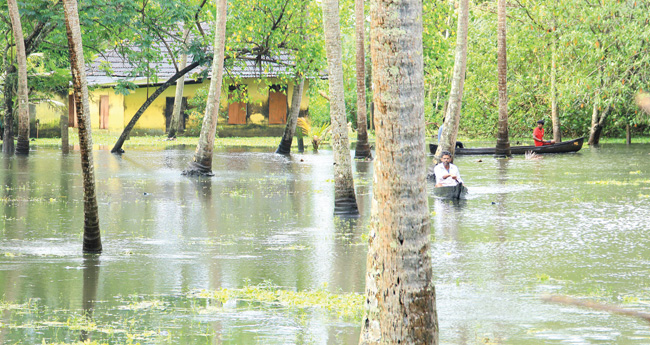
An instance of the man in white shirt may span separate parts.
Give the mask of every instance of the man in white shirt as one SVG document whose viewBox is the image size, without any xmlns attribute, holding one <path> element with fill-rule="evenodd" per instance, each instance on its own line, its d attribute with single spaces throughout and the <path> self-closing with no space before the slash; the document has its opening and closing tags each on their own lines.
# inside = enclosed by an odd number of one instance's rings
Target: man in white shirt
<svg viewBox="0 0 650 345">
<path fill-rule="evenodd" d="M 435 187 L 448 186 L 454 186 L 458 184 L 462 184 L 464 182 L 460 176 L 459 169 L 455 165 L 451 163 L 451 153 L 447 151 L 443 151 L 441 155 L 441 163 L 435 166 L 434 171 L 436 182 Z"/>
</svg>

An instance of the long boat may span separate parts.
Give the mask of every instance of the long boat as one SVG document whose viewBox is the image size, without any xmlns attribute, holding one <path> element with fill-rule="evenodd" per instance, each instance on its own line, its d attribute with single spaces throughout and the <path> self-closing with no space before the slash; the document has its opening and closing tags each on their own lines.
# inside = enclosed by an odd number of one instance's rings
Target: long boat
<svg viewBox="0 0 650 345">
<path fill-rule="evenodd" d="M 538 146 L 511 146 L 510 148 L 511 154 L 524 154 L 529 151 L 540 154 L 549 153 L 558 153 L 577 152 L 582 148 L 584 141 L 584 137 L 579 138 L 550 145 Z M 455 155 L 482 155 L 495 154 L 496 149 L 493 147 L 491 148 L 455 148 Z M 429 147 L 432 154 L 435 154 L 438 145 L 429 143 Z"/>
<path fill-rule="evenodd" d="M 459 184 L 454 186 L 449 186 L 433 187 L 433 193 L 435 197 L 445 199 L 464 199 L 469 190 L 462 184 Z"/>
</svg>

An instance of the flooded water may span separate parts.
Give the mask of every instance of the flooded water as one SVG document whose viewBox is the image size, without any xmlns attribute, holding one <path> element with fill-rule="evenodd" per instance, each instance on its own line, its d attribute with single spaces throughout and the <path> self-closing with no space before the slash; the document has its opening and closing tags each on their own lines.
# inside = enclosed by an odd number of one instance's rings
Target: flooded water
<svg viewBox="0 0 650 345">
<path fill-rule="evenodd" d="M 212 178 L 186 178 L 179 174 L 193 155 L 193 147 L 131 150 L 119 157 L 106 150 L 95 150 L 97 189 L 104 252 L 98 257 L 81 256 L 83 209 L 79 153 L 63 155 L 55 149 L 35 147 L 29 157 L 3 157 L 0 166 L 0 309 L 0 343 L 69 343 L 85 339 L 122 344 L 357 344 L 360 325 L 358 317 L 341 317 L 322 308 L 293 308 L 241 298 L 227 298 L 218 304 L 200 294 L 206 291 L 268 285 L 291 291 L 320 290 L 340 294 L 363 293 L 372 184 L 372 162 L 355 162 L 353 167 L 361 217 L 357 220 L 343 220 L 333 217 L 332 155 L 330 151 L 279 156 L 266 149 L 231 149 L 215 152 Z M 453 202 L 438 200 L 430 194 L 432 254 L 442 344 L 650 344 L 650 324 L 641 320 L 575 307 L 542 302 L 541 295 L 557 294 L 583 298 L 650 313 L 650 146 L 605 145 L 597 149 L 586 148 L 576 154 L 548 155 L 539 160 L 527 160 L 520 156 L 501 161 L 488 156 L 457 157 L 456 162 L 470 191 L 467 201 Z"/>
</svg>

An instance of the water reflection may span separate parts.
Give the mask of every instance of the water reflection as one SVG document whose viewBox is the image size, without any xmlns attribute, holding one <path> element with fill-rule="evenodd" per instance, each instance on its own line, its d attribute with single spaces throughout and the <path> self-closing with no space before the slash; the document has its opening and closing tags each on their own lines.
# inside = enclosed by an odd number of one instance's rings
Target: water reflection
<svg viewBox="0 0 650 345">
<path fill-rule="evenodd" d="M 83 288 L 82 305 L 83 315 L 85 319 L 91 322 L 93 318 L 93 312 L 95 307 L 95 303 L 97 299 L 97 294 L 99 278 L 99 272 L 100 262 L 99 255 L 93 255 L 85 254 L 83 258 Z M 91 340 L 90 333 L 86 328 L 81 330 L 80 340 L 83 342 Z"/>
</svg>

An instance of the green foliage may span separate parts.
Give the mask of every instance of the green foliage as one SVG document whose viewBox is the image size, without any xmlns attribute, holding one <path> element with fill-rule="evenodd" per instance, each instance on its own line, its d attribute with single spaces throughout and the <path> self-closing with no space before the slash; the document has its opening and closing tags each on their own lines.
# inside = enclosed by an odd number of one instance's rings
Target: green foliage
<svg viewBox="0 0 650 345">
<path fill-rule="evenodd" d="M 326 141 L 330 133 L 330 123 L 325 123 L 321 124 L 312 126 L 309 119 L 302 117 L 298 118 L 297 126 L 305 136 L 308 136 L 312 141 L 313 150 L 317 150 L 322 142 Z"/>
</svg>

